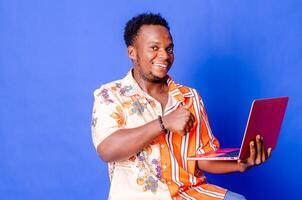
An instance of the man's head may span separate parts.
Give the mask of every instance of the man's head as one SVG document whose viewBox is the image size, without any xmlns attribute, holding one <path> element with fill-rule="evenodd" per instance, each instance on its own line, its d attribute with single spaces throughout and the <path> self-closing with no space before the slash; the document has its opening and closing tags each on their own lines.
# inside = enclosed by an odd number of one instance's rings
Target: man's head
<svg viewBox="0 0 302 200">
<path fill-rule="evenodd" d="M 127 23 L 124 30 L 124 40 L 126 44 L 127 47 L 133 45 L 134 42 L 136 37 L 137 36 L 140 29 L 143 25 L 159 25 L 165 27 L 169 32 L 170 28 L 166 20 L 159 14 L 147 13 L 142 13 L 144 14 L 140 14 L 134 17 L 130 20 Z"/>
<path fill-rule="evenodd" d="M 128 55 L 133 62 L 134 66 L 134 73 L 135 77 L 144 79 L 144 80 L 152 82 L 157 82 L 161 81 L 166 77 L 167 73 L 171 66 L 174 60 L 173 47 L 173 43 L 171 35 L 169 31 L 169 27 L 167 21 L 158 14 L 153 14 L 141 14 L 134 17 L 126 24 L 124 35 L 125 42 L 127 46 L 128 50 Z"/>
</svg>

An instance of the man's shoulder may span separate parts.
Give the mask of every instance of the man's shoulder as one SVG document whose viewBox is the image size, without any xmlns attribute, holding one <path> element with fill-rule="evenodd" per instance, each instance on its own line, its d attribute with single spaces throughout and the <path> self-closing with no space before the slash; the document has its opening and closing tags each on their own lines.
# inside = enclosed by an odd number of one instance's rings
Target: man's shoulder
<svg viewBox="0 0 302 200">
<path fill-rule="evenodd" d="M 177 83 L 174 82 L 179 91 L 186 97 L 199 96 L 199 94 L 197 90 L 197 89 L 194 88 L 190 86 L 184 85 Z"/>
<path fill-rule="evenodd" d="M 198 90 L 195 88 L 188 86 L 184 85 L 176 84 L 178 88 L 178 90 L 182 93 L 183 97 L 190 98 L 195 98 L 200 102 L 202 106 L 204 106 L 203 99 Z"/>
<path fill-rule="evenodd" d="M 115 96 L 116 95 L 125 95 L 133 91 L 133 87 L 128 75 L 118 80 L 116 80 L 102 84 L 101 86 L 94 91 L 94 95 L 97 96 L 111 94 Z"/>
<path fill-rule="evenodd" d="M 116 80 L 109 82 L 105 83 L 99 86 L 99 88 L 95 89 L 94 94 L 95 95 L 97 96 L 105 92 L 108 93 L 108 92 L 113 93 L 115 92 L 116 88 L 122 87 L 121 86 L 123 82 L 123 79 L 118 79 L 120 80 Z"/>
</svg>

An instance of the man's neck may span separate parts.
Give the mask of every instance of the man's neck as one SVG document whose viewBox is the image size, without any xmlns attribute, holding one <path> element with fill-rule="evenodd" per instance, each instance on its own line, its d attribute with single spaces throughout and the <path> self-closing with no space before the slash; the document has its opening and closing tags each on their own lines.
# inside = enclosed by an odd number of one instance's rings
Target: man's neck
<svg viewBox="0 0 302 200">
<path fill-rule="evenodd" d="M 155 82 L 148 80 L 145 79 L 139 76 L 141 75 L 137 74 L 133 71 L 133 76 L 136 81 L 142 90 L 151 95 L 165 93 L 168 91 L 168 87 L 165 79 L 164 79 L 161 81 Z"/>
</svg>

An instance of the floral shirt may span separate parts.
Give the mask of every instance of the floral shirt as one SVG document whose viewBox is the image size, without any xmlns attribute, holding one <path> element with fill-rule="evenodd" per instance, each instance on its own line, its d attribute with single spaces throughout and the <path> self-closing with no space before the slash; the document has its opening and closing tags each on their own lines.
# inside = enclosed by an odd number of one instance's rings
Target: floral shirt
<svg viewBox="0 0 302 200">
<path fill-rule="evenodd" d="M 108 136 L 119 129 L 132 128 L 140 126 L 158 118 L 159 115 L 166 115 L 185 104 L 191 105 L 188 109 L 192 112 L 195 117 L 196 121 L 191 131 L 184 136 L 171 132 L 161 134 L 139 152 L 122 161 L 108 163 L 109 174 L 111 183 L 109 199 L 113 200 L 140 199 L 144 200 L 167 199 L 223 199 L 225 194 L 226 190 L 217 186 L 206 183 L 206 179 L 197 167 L 196 161 L 187 160 L 187 157 L 196 155 L 196 153 L 204 153 L 219 148 L 219 144 L 217 140 L 213 135 L 210 129 L 205 109 L 202 101 L 196 90 L 176 83 L 169 77 L 167 81 L 169 89 L 169 96 L 168 103 L 163 111 L 160 103 L 141 89 L 135 80 L 132 75 L 132 70 L 130 70 L 125 78 L 106 84 L 102 86 L 94 92 L 95 100 L 93 109 L 92 130 L 93 142 L 96 148 Z"/>
</svg>

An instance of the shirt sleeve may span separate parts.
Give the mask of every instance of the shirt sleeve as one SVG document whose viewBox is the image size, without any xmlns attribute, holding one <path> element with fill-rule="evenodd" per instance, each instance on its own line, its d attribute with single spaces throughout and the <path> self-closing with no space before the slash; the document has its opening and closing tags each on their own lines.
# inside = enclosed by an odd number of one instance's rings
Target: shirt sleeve
<svg viewBox="0 0 302 200">
<path fill-rule="evenodd" d="M 94 92 L 94 101 L 92 117 L 92 123 L 91 127 L 92 131 L 92 138 L 95 148 L 106 138 L 119 129 L 123 128 L 125 125 L 124 115 L 121 106 L 118 104 L 110 90 L 102 87 Z"/>
<path fill-rule="evenodd" d="M 200 123 L 201 128 L 200 131 L 200 146 L 198 150 L 198 152 L 202 153 L 206 153 L 212 151 L 216 151 L 220 146 L 218 139 L 213 135 L 208 119 L 207 113 L 202 99 L 198 93 L 199 103 L 199 109 L 201 118 L 199 123 Z"/>
</svg>

